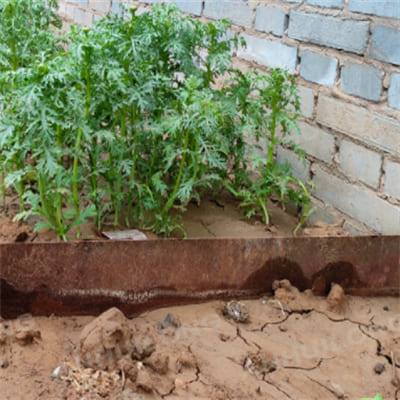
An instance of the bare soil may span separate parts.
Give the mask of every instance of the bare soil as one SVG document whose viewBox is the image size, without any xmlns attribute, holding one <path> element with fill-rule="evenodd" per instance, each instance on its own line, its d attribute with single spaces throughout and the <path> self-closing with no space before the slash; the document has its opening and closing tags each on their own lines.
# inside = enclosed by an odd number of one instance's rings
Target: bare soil
<svg viewBox="0 0 400 400">
<path fill-rule="evenodd" d="M 221 195 L 217 200 L 205 199 L 199 204 L 190 203 L 187 208 L 187 212 L 183 215 L 182 224 L 189 238 L 236 237 L 243 237 L 247 238 L 256 237 L 292 236 L 299 220 L 294 214 L 294 209 L 292 213 L 282 209 L 278 203 L 271 201 L 267 202 L 270 213 L 270 225 L 266 226 L 260 219 L 256 218 L 249 219 L 244 216 L 237 201 L 228 195 Z M 0 207 L 0 242 L 26 241 L 31 242 L 56 241 L 57 237 L 54 232 L 44 229 L 39 232 L 34 232 L 33 228 L 38 218 L 29 218 L 27 222 L 13 222 L 13 218 L 19 211 L 19 205 L 17 196 L 8 196 L 6 208 Z M 321 222 L 312 227 L 306 227 L 298 232 L 298 235 L 348 235 L 341 227 L 327 224 Z M 97 229 L 90 223 L 81 224 L 81 239 L 106 240 Z M 105 231 L 127 229 L 122 227 L 115 227 L 109 223 L 104 226 Z M 73 229 L 67 234 L 68 240 L 75 240 L 76 231 Z M 176 229 L 171 237 L 182 237 L 182 232 Z M 144 232 L 149 239 L 158 238 L 152 232 Z"/>
<path fill-rule="evenodd" d="M 316 297 L 309 291 L 301 293 L 287 281 L 274 282 L 275 296 L 252 300 L 223 302 L 215 301 L 202 304 L 158 309 L 129 319 L 114 307 L 98 317 L 26 317 L 0 322 L 0 396 L 1 400 L 112 399 L 203 399 L 222 400 L 267 399 L 292 400 L 358 399 L 372 397 L 379 393 L 386 399 L 399 399 L 400 353 L 400 304 L 397 298 L 361 298 L 344 296 L 341 286 L 335 285 L 327 298 Z"/>
</svg>

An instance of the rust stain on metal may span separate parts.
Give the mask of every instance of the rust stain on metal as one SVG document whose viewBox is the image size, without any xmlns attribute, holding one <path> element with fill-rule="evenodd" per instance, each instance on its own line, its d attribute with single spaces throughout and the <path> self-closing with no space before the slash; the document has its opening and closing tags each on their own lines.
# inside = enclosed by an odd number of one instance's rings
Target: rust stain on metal
<svg viewBox="0 0 400 400">
<path fill-rule="evenodd" d="M 365 295 L 399 295 L 400 285 L 400 236 L 366 236 L 362 237 L 317 237 L 238 239 L 208 239 L 125 241 L 92 241 L 61 243 L 20 243 L 0 244 L 1 315 L 7 318 L 28 312 L 38 315 L 54 313 L 59 315 L 76 314 L 96 314 L 115 304 L 128 314 L 134 314 L 155 306 L 184 303 L 190 301 L 237 296 L 252 296 L 271 291 L 272 280 L 286 278 L 301 289 L 312 288 L 318 293 L 325 293 L 333 282 L 341 284 L 347 293 Z"/>
</svg>

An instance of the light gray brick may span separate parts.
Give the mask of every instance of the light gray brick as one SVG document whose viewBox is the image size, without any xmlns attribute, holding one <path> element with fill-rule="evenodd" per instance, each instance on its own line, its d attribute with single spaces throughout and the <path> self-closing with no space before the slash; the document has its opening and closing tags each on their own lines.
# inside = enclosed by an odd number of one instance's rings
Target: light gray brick
<svg viewBox="0 0 400 400">
<path fill-rule="evenodd" d="M 290 140 L 306 151 L 306 153 L 311 155 L 314 157 L 327 163 L 331 163 L 333 157 L 335 153 L 335 141 L 332 135 L 317 127 L 312 126 L 304 122 L 301 122 L 298 124 L 301 131 L 301 135 L 296 134 L 292 134 L 289 138 Z"/>
<path fill-rule="evenodd" d="M 362 236 L 369 235 L 373 234 L 373 230 L 369 229 L 362 224 L 348 218 L 344 223 L 343 225 L 343 229 L 349 233 L 354 236 Z"/>
<path fill-rule="evenodd" d="M 339 153 L 339 158 L 340 168 L 349 176 L 353 177 L 370 186 L 377 188 L 379 184 L 382 159 L 378 153 L 357 145 L 344 139 L 341 143 Z"/>
<path fill-rule="evenodd" d="M 277 161 L 280 165 L 287 161 L 292 167 L 293 176 L 301 181 L 301 182 L 306 183 L 310 180 L 310 162 L 307 160 L 304 162 L 298 158 L 298 155 L 292 151 L 286 149 L 278 146 L 277 155 Z"/>
<path fill-rule="evenodd" d="M 385 164 L 385 177 L 384 192 L 388 195 L 400 200 L 400 163 L 398 163 L 387 160 Z"/>
<path fill-rule="evenodd" d="M 76 24 L 80 25 L 89 26 L 89 27 L 92 26 L 93 20 L 93 14 L 90 13 L 86 11 L 82 10 L 78 8 L 75 8 L 74 13 L 74 20 Z"/>
<path fill-rule="evenodd" d="M 400 19 L 400 5 L 398 0 L 349 0 L 349 10 L 355 12 L 366 14 L 371 14 L 384 17 L 395 18 Z"/>
<path fill-rule="evenodd" d="M 169 3 L 174 3 L 178 6 L 181 11 L 186 13 L 193 14 L 193 15 L 200 16 L 202 12 L 203 4 L 202 0 L 169 0 L 164 2 Z"/>
<path fill-rule="evenodd" d="M 356 53 L 361 55 L 366 50 L 369 33 L 369 22 L 365 21 L 344 20 L 339 18 L 317 14 L 311 14 L 298 11 L 292 11 L 290 15 L 288 33 L 289 37 L 300 40 L 318 44 L 325 46 L 341 49 Z"/>
<path fill-rule="evenodd" d="M 219 19 L 226 18 L 231 20 L 233 24 L 250 28 L 252 25 L 253 15 L 253 11 L 249 3 L 238 0 L 206 0 L 204 10 L 204 16 L 208 18 L 215 19 Z"/>
<path fill-rule="evenodd" d="M 314 106 L 314 97 L 313 90 L 310 88 L 303 86 L 299 85 L 298 87 L 298 91 L 300 102 L 300 111 L 301 115 L 307 118 L 312 118 L 313 114 Z"/>
<path fill-rule="evenodd" d="M 333 8 L 342 9 L 344 4 L 344 0 L 307 0 L 307 4 L 317 6 Z"/>
<path fill-rule="evenodd" d="M 343 92 L 374 101 L 379 101 L 382 93 L 382 81 L 384 73 L 381 69 L 365 65 L 357 64 L 352 64 L 354 65 L 344 66 L 341 70 L 341 88 Z"/>
<path fill-rule="evenodd" d="M 121 17 L 123 16 L 124 12 L 124 3 L 118 0 L 112 0 L 111 11 L 112 14 L 115 14 Z"/>
<path fill-rule="evenodd" d="M 393 108 L 398 109 L 400 110 L 400 73 L 392 73 L 391 78 L 390 85 L 388 93 L 388 105 Z"/>
<path fill-rule="evenodd" d="M 90 0 L 89 3 L 89 7 L 93 9 L 102 13 L 107 13 L 110 11 L 111 5 L 111 0 Z"/>
<path fill-rule="evenodd" d="M 310 51 L 303 51 L 301 57 L 300 71 L 300 75 L 305 79 L 312 82 L 317 83 L 324 86 L 333 87 L 335 82 L 337 70 L 338 61 L 336 59 L 318 54 Z"/>
<path fill-rule="evenodd" d="M 289 73 L 294 73 L 297 63 L 297 49 L 294 47 L 287 46 L 280 43 L 258 38 L 244 34 L 243 36 L 247 43 L 247 47 L 238 50 L 238 57 L 251 61 L 255 61 L 263 65 L 274 68 L 279 67 L 288 70 Z"/>
<path fill-rule="evenodd" d="M 326 172 L 320 168 L 316 168 L 313 179 L 316 185 L 315 194 L 316 197 L 326 202 L 360 222 L 380 233 L 385 234 L 400 234 L 400 207 L 394 206 L 380 198 L 373 192 L 358 186 L 350 184 Z"/>
<path fill-rule="evenodd" d="M 388 26 L 379 25 L 374 28 L 372 32 L 370 54 L 372 58 L 394 64 L 400 65 L 400 29 L 396 29 Z"/>
<path fill-rule="evenodd" d="M 281 9 L 276 7 L 269 7 L 261 6 L 256 9 L 255 29 L 264 32 L 271 33 L 277 36 L 283 36 L 285 30 L 287 26 L 287 16 L 285 12 Z"/>
<path fill-rule="evenodd" d="M 332 98 L 324 95 L 320 95 L 318 100 L 317 111 L 317 121 L 322 124 L 338 131 L 349 135 L 362 141 L 367 144 L 371 144 L 392 154 L 400 155 L 400 122 L 369 111 L 365 108 L 344 102 L 338 99 Z"/>
</svg>

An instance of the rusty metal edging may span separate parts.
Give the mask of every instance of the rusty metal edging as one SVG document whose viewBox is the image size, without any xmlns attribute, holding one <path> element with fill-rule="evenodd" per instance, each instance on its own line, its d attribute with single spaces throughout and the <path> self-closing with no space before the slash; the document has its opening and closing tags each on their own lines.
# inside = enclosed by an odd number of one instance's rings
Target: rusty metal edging
<svg viewBox="0 0 400 400">
<path fill-rule="evenodd" d="M 276 279 L 288 278 L 300 289 L 313 288 L 318 293 L 326 293 L 332 281 L 343 285 L 347 293 L 365 295 L 400 295 L 400 236 L 365 236 L 361 237 L 317 237 L 241 239 L 180 239 L 133 241 L 91 241 L 60 243 L 18 243 L 0 244 L 1 316 L 8 318 L 27 312 L 38 315 L 96 314 L 115 304 L 128 314 L 134 314 L 152 307 L 215 298 L 234 296 L 253 296 L 263 292 L 270 292 L 272 283 Z"/>
</svg>

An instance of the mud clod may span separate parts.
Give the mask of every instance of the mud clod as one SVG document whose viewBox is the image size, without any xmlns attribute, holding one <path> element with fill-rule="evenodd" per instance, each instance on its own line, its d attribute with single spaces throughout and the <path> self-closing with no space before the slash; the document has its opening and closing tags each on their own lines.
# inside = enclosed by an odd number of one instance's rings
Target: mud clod
<svg viewBox="0 0 400 400">
<path fill-rule="evenodd" d="M 223 313 L 224 316 L 233 320 L 236 322 L 243 323 L 247 322 L 249 318 L 249 312 L 247 307 L 244 303 L 237 301 L 233 300 L 226 303 L 224 304 Z"/>
<path fill-rule="evenodd" d="M 265 351 L 258 352 L 260 353 L 249 354 L 245 361 L 244 366 L 245 369 L 254 374 L 263 376 L 264 375 L 276 371 L 277 367 L 276 363 L 275 363 L 273 355 Z"/>
<path fill-rule="evenodd" d="M 132 346 L 130 341 L 131 333 L 125 317 L 119 309 L 115 308 L 111 308 L 102 314 L 82 329 L 80 337 L 80 352 L 81 361 L 85 366 L 103 370 L 114 367 L 117 361 L 127 355 L 132 351 Z"/>
<path fill-rule="evenodd" d="M 142 367 L 138 369 L 138 372 L 136 380 L 136 387 L 148 393 L 153 391 L 153 379 L 149 373 L 145 368 Z"/>
<path fill-rule="evenodd" d="M 344 311 L 346 307 L 346 297 L 343 289 L 340 285 L 336 284 L 333 284 L 327 298 L 327 302 L 329 310 L 340 313 Z"/>
<path fill-rule="evenodd" d="M 156 351 L 152 353 L 152 355 L 145 360 L 144 363 L 147 366 L 155 372 L 161 375 L 163 375 L 167 374 L 169 367 L 169 355 L 165 353 L 157 351 Z"/>
</svg>

